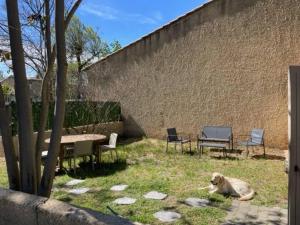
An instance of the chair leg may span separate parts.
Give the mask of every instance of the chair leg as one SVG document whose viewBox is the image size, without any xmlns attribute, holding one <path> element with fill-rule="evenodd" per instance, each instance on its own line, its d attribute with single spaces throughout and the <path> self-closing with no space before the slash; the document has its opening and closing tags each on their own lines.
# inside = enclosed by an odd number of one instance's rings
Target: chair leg
<svg viewBox="0 0 300 225">
<path fill-rule="evenodd" d="M 99 161 L 99 164 L 101 164 L 102 156 L 102 152 L 100 148 L 98 157 Z"/>
<path fill-rule="evenodd" d="M 76 158 L 74 156 L 73 158 L 74 166 L 73 164 L 74 168 L 73 166 L 75 176 L 76 174 Z"/>
<path fill-rule="evenodd" d="M 176 141 L 175 143 L 175 153 L 176 151 Z"/>
<path fill-rule="evenodd" d="M 167 141 L 166 148 L 166 152 L 168 152 L 168 139 Z"/>
<path fill-rule="evenodd" d="M 71 158 L 68 159 L 68 165 L 70 171 L 71 169 Z"/>
<path fill-rule="evenodd" d="M 114 161 L 114 159 L 113 154 L 111 149 L 110 152 L 112 161 Z"/>
<path fill-rule="evenodd" d="M 183 155 L 183 143 L 181 141 L 181 151 Z"/>
<path fill-rule="evenodd" d="M 119 161 L 118 152 L 116 148 L 115 150 L 117 162 Z"/>
<path fill-rule="evenodd" d="M 249 154 L 248 144 L 247 146 L 246 144 L 246 155 L 247 153 L 246 157 L 248 158 Z"/>
<path fill-rule="evenodd" d="M 264 158 L 266 158 L 265 145 L 263 143 L 264 154 Z"/>
<path fill-rule="evenodd" d="M 93 159 L 93 155 L 90 155 L 90 160 L 92 167 L 93 172 L 95 170 L 94 165 Z"/>
</svg>

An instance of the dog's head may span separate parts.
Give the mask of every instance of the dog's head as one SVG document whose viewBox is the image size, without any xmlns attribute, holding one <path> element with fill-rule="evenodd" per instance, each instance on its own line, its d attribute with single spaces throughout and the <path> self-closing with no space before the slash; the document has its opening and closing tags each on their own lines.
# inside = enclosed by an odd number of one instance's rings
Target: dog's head
<svg viewBox="0 0 300 225">
<path fill-rule="evenodd" d="M 213 173 L 212 177 L 211 182 L 213 185 L 219 185 L 223 183 L 225 178 L 224 177 L 222 174 L 218 173 Z"/>
</svg>

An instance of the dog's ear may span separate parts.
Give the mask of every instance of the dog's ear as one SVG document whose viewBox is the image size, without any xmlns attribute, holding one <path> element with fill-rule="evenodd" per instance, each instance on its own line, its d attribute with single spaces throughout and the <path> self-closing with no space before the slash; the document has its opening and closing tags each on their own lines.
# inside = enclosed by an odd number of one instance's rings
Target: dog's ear
<svg viewBox="0 0 300 225">
<path fill-rule="evenodd" d="M 220 179 L 221 183 L 224 183 L 225 179 L 223 175 L 220 175 Z"/>
</svg>

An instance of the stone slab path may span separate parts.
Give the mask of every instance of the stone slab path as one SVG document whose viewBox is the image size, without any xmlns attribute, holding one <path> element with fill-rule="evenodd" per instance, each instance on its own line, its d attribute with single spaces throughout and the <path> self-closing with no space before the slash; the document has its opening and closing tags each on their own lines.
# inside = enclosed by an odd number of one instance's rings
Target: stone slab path
<svg viewBox="0 0 300 225">
<path fill-rule="evenodd" d="M 80 195 L 88 192 L 89 190 L 90 192 L 90 188 L 79 188 L 75 189 L 72 189 L 67 192 L 75 195 Z"/>
<path fill-rule="evenodd" d="M 159 200 L 164 200 L 167 196 L 167 194 L 162 193 L 155 191 L 151 191 L 144 195 L 144 198 L 148 199 Z"/>
<path fill-rule="evenodd" d="M 163 222 L 174 222 L 182 217 L 181 216 L 179 213 L 178 213 L 170 211 L 160 211 L 156 213 L 155 212 L 154 217 Z"/>
<path fill-rule="evenodd" d="M 221 225 L 287 225 L 287 209 L 283 209 L 278 207 L 268 208 L 269 207 L 251 205 L 250 202 L 245 202 L 234 200 L 232 206 L 229 211 L 224 223 Z"/>
<path fill-rule="evenodd" d="M 115 192 L 121 191 L 125 191 L 123 190 L 127 189 L 128 185 L 122 184 L 120 185 L 116 185 L 110 188 L 111 191 L 117 191 Z"/>
<path fill-rule="evenodd" d="M 76 185 L 84 182 L 84 180 L 74 179 L 70 181 L 65 184 L 67 186 L 75 186 Z"/>
<path fill-rule="evenodd" d="M 210 201 L 206 199 L 192 198 L 188 198 L 183 202 L 186 204 L 192 207 L 195 207 L 200 208 L 209 206 L 210 202 Z"/>
<path fill-rule="evenodd" d="M 127 197 L 122 197 L 124 198 L 119 198 L 115 200 L 114 201 L 115 204 L 122 205 L 130 205 L 135 203 L 136 201 L 136 199 Z"/>
</svg>

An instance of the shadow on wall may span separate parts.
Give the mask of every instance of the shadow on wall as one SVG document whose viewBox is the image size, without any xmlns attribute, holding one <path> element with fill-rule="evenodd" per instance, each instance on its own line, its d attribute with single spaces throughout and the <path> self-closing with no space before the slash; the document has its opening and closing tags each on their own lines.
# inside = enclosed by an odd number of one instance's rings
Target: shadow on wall
<svg viewBox="0 0 300 225">
<path fill-rule="evenodd" d="M 145 132 L 144 131 L 139 124 L 135 121 L 133 117 L 129 115 L 125 117 L 126 116 L 122 115 L 122 119 L 124 122 L 124 134 L 123 136 L 127 138 L 137 137 L 141 137 L 146 136 Z"/>
</svg>

